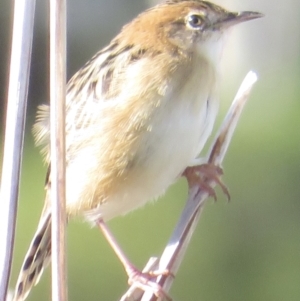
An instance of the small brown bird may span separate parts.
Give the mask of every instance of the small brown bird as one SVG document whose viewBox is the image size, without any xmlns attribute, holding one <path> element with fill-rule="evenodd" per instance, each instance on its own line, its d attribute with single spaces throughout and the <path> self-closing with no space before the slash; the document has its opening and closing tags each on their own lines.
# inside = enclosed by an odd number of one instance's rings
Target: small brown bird
<svg viewBox="0 0 300 301">
<path fill-rule="evenodd" d="M 99 52 L 72 77 L 67 86 L 66 109 L 66 206 L 68 218 L 83 216 L 89 221 L 98 225 L 141 206 L 160 195 L 181 175 L 187 167 L 197 165 L 197 158 L 212 130 L 218 108 L 217 88 L 218 84 L 218 70 L 223 44 L 224 35 L 229 27 L 245 21 L 261 17 L 261 13 L 251 12 L 232 13 L 210 2 L 196 0 L 174 0 L 165 2 L 145 11 L 124 27 L 108 46 Z M 37 283 L 44 269 L 51 259 L 51 219 L 49 169 L 47 180 L 45 204 L 38 227 L 25 258 L 16 286 L 14 301 L 20 301 L 25 299 L 33 285 Z M 37 115 L 37 122 L 33 128 L 37 144 L 42 145 L 46 161 L 49 165 L 49 106 L 41 106 Z M 131 275 L 132 267 L 125 266 L 126 271 Z"/>
</svg>

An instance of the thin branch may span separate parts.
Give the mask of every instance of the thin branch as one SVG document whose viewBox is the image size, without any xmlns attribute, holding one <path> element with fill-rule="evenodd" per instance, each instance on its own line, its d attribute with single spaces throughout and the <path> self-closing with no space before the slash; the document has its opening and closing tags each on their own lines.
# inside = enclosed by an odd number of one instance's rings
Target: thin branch
<svg viewBox="0 0 300 301">
<path fill-rule="evenodd" d="M 50 110 L 51 154 L 51 196 L 52 218 L 52 300 L 59 301 L 67 301 L 67 295 L 66 266 L 65 245 L 66 212 L 65 197 L 66 194 L 65 189 L 65 108 L 66 86 L 66 0 L 50 0 Z"/>
<path fill-rule="evenodd" d="M 20 169 L 23 150 L 24 133 L 30 68 L 34 19 L 35 5 L 35 1 L 16 0 L 14 6 L 14 18 L 9 81 L 7 109 L 4 149 L 0 196 L 0 237 L 1 241 L 0 256 L 0 300 L 6 300 L 7 289 L 10 276 L 12 255 L 13 249 L 17 208 L 17 203 L 19 192 Z"/>
<path fill-rule="evenodd" d="M 198 222 L 206 200 L 208 196 L 207 192 L 203 191 L 194 185 L 189 191 L 188 199 L 179 221 L 160 259 L 157 265 L 151 267 L 160 270 L 169 270 L 173 276 L 175 275 L 181 263 L 195 228 Z M 252 71 L 247 74 L 238 92 L 218 133 L 209 153 L 208 163 L 216 165 L 221 165 L 224 158 L 238 121 L 253 86 L 257 79 L 256 74 Z M 161 300 L 150 291 L 144 292 L 132 286 L 122 298 L 121 301 L 135 301 L 139 300 L 146 301 L 154 301 Z M 156 282 L 160 284 L 164 291 L 168 292 L 173 282 L 173 278 L 170 274 L 169 276 L 162 276 L 158 277 Z M 207 183 L 213 188 L 216 184 L 212 180 Z"/>
</svg>

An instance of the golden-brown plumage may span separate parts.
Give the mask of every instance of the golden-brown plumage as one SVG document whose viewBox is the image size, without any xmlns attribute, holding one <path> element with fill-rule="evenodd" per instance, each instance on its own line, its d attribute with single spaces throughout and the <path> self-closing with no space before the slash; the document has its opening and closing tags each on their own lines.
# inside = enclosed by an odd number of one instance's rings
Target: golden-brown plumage
<svg viewBox="0 0 300 301">
<path fill-rule="evenodd" d="M 217 112 L 218 103 L 217 99 L 218 65 L 223 44 L 222 39 L 224 30 L 231 25 L 258 17 L 259 14 L 247 12 L 240 14 L 228 12 L 216 5 L 202 1 L 178 1 L 172 0 L 159 5 L 144 12 L 123 28 L 119 35 L 105 48 L 99 52 L 70 79 L 67 88 L 66 111 L 66 197 L 68 218 L 81 214 L 92 223 L 100 219 L 106 221 L 118 215 L 125 214 L 161 194 L 181 175 L 185 168 L 194 162 L 211 132 Z M 14 301 L 24 300 L 32 287 L 38 280 L 51 255 L 51 223 L 50 200 L 46 197 L 45 206 L 38 229 L 33 239 L 24 261 L 17 285 Z M 46 162 L 49 163 L 49 107 L 41 106 L 34 132 L 37 144 L 42 144 Z M 48 182 L 46 187 L 48 196 L 52 185 Z"/>
</svg>

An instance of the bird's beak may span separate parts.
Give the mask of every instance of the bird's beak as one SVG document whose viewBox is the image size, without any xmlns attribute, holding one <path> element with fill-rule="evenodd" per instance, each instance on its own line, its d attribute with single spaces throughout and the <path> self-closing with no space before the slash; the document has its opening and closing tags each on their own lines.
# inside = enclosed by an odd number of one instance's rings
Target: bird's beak
<svg viewBox="0 0 300 301">
<path fill-rule="evenodd" d="M 264 16 L 262 13 L 256 12 L 246 11 L 242 11 L 244 12 L 234 13 L 228 13 L 228 15 L 223 19 L 216 22 L 212 27 L 225 28 L 227 28 L 240 23 L 254 19 L 263 17 Z"/>
</svg>

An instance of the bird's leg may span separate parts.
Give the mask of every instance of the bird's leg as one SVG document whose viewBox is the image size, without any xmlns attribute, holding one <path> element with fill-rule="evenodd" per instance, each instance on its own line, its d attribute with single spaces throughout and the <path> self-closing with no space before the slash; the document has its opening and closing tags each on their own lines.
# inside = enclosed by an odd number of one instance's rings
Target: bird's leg
<svg viewBox="0 0 300 301">
<path fill-rule="evenodd" d="M 210 181 L 214 181 L 218 185 L 220 186 L 224 194 L 227 196 L 228 200 L 230 200 L 230 196 L 229 191 L 225 184 L 222 182 L 221 177 L 223 175 L 223 171 L 221 167 L 215 165 L 210 163 L 207 163 L 196 166 L 191 166 L 186 168 L 182 175 L 186 177 L 188 182 L 189 188 L 196 185 L 205 191 L 216 200 L 217 199 L 215 191 L 209 184 Z"/>
<path fill-rule="evenodd" d="M 98 219 L 96 223 L 99 228 L 103 234 L 121 262 L 128 276 L 128 282 L 130 285 L 134 285 L 139 288 L 145 291 L 151 290 L 157 297 L 163 297 L 170 301 L 171 299 L 161 286 L 155 282 L 155 277 L 163 275 L 166 276 L 170 275 L 169 271 L 165 270 L 161 271 L 157 270 L 144 273 L 139 270 L 131 263 L 118 244 L 115 238 L 104 221 L 102 219 Z"/>
</svg>

